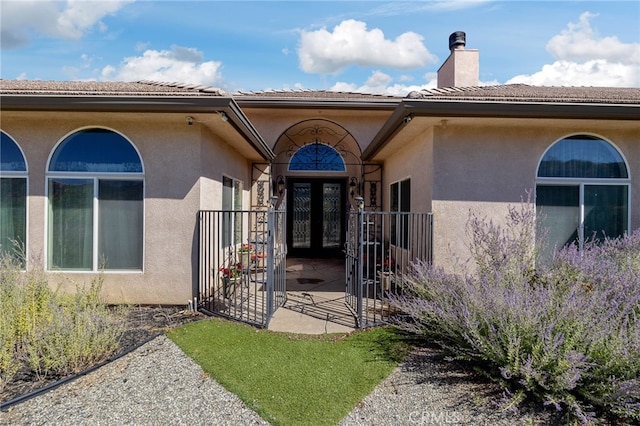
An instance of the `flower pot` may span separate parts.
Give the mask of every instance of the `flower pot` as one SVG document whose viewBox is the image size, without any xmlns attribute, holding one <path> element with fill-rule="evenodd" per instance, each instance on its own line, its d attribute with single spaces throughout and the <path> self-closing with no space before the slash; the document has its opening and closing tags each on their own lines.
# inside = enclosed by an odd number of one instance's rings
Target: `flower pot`
<svg viewBox="0 0 640 426">
<path fill-rule="evenodd" d="M 240 265 L 241 263 L 243 269 L 247 269 L 251 267 L 252 264 L 252 260 L 253 252 L 244 251 L 240 253 Z"/>
<path fill-rule="evenodd" d="M 226 276 L 221 278 L 223 287 L 223 298 L 229 299 L 235 292 L 236 285 L 241 282 L 242 277 L 230 277 Z"/>
<path fill-rule="evenodd" d="M 264 269 L 266 266 L 266 261 L 267 255 L 263 253 L 259 253 L 261 254 L 254 254 L 253 253 L 252 258 L 255 263 L 255 264 L 258 269 Z"/>
<path fill-rule="evenodd" d="M 380 284 L 381 289 L 384 291 L 389 291 L 391 286 L 393 273 L 392 272 L 382 271 L 383 272 L 378 272 L 378 277 Z"/>
</svg>

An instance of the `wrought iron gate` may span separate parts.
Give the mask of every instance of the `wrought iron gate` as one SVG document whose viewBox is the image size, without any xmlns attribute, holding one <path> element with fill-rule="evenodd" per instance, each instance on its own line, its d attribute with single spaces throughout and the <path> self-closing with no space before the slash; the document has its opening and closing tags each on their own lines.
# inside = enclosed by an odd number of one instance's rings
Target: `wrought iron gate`
<svg viewBox="0 0 640 426">
<path fill-rule="evenodd" d="M 346 303 L 354 312 L 358 327 L 367 327 L 387 322 L 396 313 L 393 306 L 389 305 L 389 295 L 401 293 L 406 275 L 413 264 L 419 261 L 431 264 L 432 260 L 432 213 L 376 212 L 353 210 L 349 213 L 347 239 L 345 246 L 346 268 Z"/>
<path fill-rule="evenodd" d="M 286 302 L 286 208 L 282 207 L 255 211 L 199 211 L 199 251 L 198 308 L 207 313 L 218 315 L 263 327 L 267 326 L 275 310 Z"/>
</svg>

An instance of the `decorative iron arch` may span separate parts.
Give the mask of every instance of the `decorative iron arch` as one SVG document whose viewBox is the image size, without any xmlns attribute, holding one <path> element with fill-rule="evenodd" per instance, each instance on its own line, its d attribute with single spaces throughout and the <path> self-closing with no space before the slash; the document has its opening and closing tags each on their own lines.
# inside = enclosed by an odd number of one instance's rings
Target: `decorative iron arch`
<svg viewBox="0 0 640 426">
<path fill-rule="evenodd" d="M 362 166 L 360 146 L 350 132 L 340 125 L 330 120 L 316 118 L 302 121 L 293 125 L 283 132 L 276 143 L 274 149 L 276 156 L 272 164 L 275 165 L 289 165 L 291 159 L 302 149 L 311 145 L 319 146 L 323 145 L 333 149 L 338 153 L 346 166 Z M 312 170 L 312 165 L 308 168 L 301 167 L 301 170 Z M 314 161 L 318 159 L 310 156 L 309 156 L 310 161 Z"/>
</svg>

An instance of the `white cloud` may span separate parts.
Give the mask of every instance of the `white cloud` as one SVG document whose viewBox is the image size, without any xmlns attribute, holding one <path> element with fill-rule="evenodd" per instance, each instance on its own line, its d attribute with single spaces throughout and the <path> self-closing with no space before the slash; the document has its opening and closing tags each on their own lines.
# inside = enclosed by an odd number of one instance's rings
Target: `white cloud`
<svg viewBox="0 0 640 426">
<path fill-rule="evenodd" d="M 29 44 L 33 33 L 37 33 L 56 38 L 72 40 L 80 39 L 87 32 L 95 27 L 102 32 L 106 31 L 106 26 L 101 19 L 116 12 L 132 0 L 119 0 L 97 1 L 75 0 L 60 1 L 50 0 L 36 0 L 34 1 L 2 1 L 0 40 L 2 49 L 13 49 Z"/>
<path fill-rule="evenodd" d="M 413 2 L 401 2 L 383 3 L 379 6 L 374 7 L 369 11 L 368 15 L 373 16 L 391 16 L 406 15 L 412 13 L 417 13 L 427 11 L 446 12 L 474 8 L 485 4 L 494 2 L 496 0 L 429 0 L 431 1 Z"/>
<path fill-rule="evenodd" d="M 437 72 L 429 72 L 424 74 L 421 79 L 425 83 L 419 84 L 406 84 L 414 79 L 411 76 L 401 75 L 398 78 L 399 83 L 395 82 L 394 78 L 385 73 L 378 71 L 374 71 L 364 84 L 360 84 L 344 82 L 337 82 L 329 89 L 334 91 L 353 92 L 375 94 L 390 95 L 403 97 L 407 96 L 410 92 L 437 88 Z M 479 86 L 495 85 L 500 84 L 495 80 L 490 81 L 483 81 L 479 82 Z"/>
<path fill-rule="evenodd" d="M 599 86 L 622 87 L 640 87 L 640 43 L 624 43 L 616 37 L 602 37 L 591 27 L 590 20 L 597 15 L 586 12 L 581 15 L 578 24 L 571 23 L 559 34 L 551 38 L 546 47 L 549 52 L 557 59 L 554 63 L 544 65 L 540 71 L 530 75 L 518 75 L 507 81 L 507 84 L 519 83 L 543 86 Z"/>
<path fill-rule="evenodd" d="M 150 44 L 149 42 L 137 42 L 135 46 L 135 50 L 139 52 L 141 52 L 146 51 Z"/>
<path fill-rule="evenodd" d="M 140 56 L 128 57 L 124 59 L 122 64 L 117 68 L 110 65 L 103 68 L 101 74 L 103 79 L 109 80 L 128 81 L 148 80 L 168 82 L 176 82 L 207 85 L 219 85 L 222 79 L 221 74 L 221 62 L 213 61 L 203 61 L 203 53 L 194 48 L 189 48 L 178 46 L 172 46 L 171 50 L 147 50 Z"/>
<path fill-rule="evenodd" d="M 617 87 L 640 87 L 639 75 L 640 71 L 637 66 L 615 63 L 611 63 L 604 59 L 598 59 L 580 63 L 568 61 L 557 61 L 552 64 L 544 65 L 541 71 L 530 75 L 521 75 L 510 79 L 507 83 L 519 83 L 540 86 L 594 86 Z"/>
<path fill-rule="evenodd" d="M 331 33 L 324 28 L 316 31 L 302 31 L 298 48 L 298 54 L 301 69 L 307 73 L 334 74 L 352 65 L 369 66 L 381 66 L 402 69 L 409 69 L 423 67 L 428 63 L 437 61 L 436 57 L 427 50 L 423 43 L 423 37 L 413 32 L 407 32 L 400 35 L 394 40 L 388 40 L 380 29 L 368 30 L 364 22 L 353 20 L 346 20 L 338 24 Z"/>
<path fill-rule="evenodd" d="M 554 36 L 547 44 L 546 48 L 556 59 L 580 62 L 595 59 L 604 59 L 612 63 L 640 64 L 640 43 L 626 44 L 614 36 L 601 37 L 593 30 L 590 24 L 590 20 L 598 15 L 586 11 L 580 16 L 578 24 L 569 23 L 567 28 L 558 35 Z"/>
<path fill-rule="evenodd" d="M 435 88 L 437 84 L 437 76 L 433 73 L 428 73 L 424 75 L 425 83 L 421 85 L 411 85 L 395 83 L 393 78 L 389 75 L 380 71 L 374 71 L 363 85 L 359 85 L 354 83 L 338 82 L 333 85 L 330 90 L 335 91 L 365 93 L 391 95 L 405 97 L 410 91 L 418 91 L 424 89 Z M 400 81 L 406 81 L 406 76 L 401 76 Z"/>
</svg>

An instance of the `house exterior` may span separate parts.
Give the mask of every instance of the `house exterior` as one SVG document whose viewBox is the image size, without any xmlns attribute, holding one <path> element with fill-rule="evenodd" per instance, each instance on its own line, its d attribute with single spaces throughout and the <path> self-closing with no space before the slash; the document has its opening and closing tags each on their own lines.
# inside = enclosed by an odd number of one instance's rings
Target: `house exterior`
<svg viewBox="0 0 640 426">
<path fill-rule="evenodd" d="M 366 211 L 433 212 L 433 264 L 451 269 L 455 258 L 469 256 L 465 228 L 469 210 L 501 221 L 510 205 L 520 203 L 530 193 L 545 221 L 552 244 L 582 243 L 596 233 L 616 236 L 640 228 L 640 88 L 535 87 L 522 85 L 477 86 L 477 51 L 464 50 L 464 40 L 451 39 L 451 55 L 441 69 L 442 88 L 410 93 L 402 97 L 320 91 L 282 91 L 227 94 L 209 87 L 151 82 L 119 83 L 23 81 L 0 81 L 2 148 L 0 152 L 0 243 L 5 250 L 13 239 L 24 244 L 27 268 L 40 264 L 65 287 L 88 281 L 103 271 L 106 300 L 114 303 L 185 304 L 198 294 L 198 212 L 202 210 L 253 210 L 266 208 L 272 195 L 285 199 L 288 210 L 287 245 L 291 256 L 341 256 L 346 232 L 345 214 L 361 195 Z M 330 224 L 332 235 L 316 232 Z"/>
</svg>

